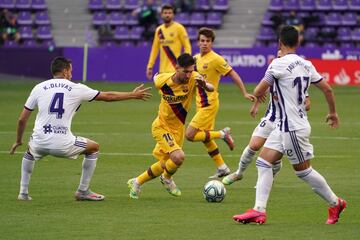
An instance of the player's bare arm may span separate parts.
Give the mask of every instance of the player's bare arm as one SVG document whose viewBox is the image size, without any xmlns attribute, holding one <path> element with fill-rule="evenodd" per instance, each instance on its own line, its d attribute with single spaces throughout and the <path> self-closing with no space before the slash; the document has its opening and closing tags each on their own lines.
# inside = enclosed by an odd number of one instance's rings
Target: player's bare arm
<svg viewBox="0 0 360 240">
<path fill-rule="evenodd" d="M 255 118 L 258 112 L 260 103 L 257 99 L 250 109 L 250 115 L 254 118 Z"/>
<path fill-rule="evenodd" d="M 238 86 L 244 97 L 252 102 L 254 102 L 256 99 L 257 98 L 253 95 L 248 93 L 242 80 L 240 76 L 233 70 L 231 70 L 229 74 L 228 74 L 236 85 Z"/>
<path fill-rule="evenodd" d="M 199 75 L 195 77 L 195 79 L 197 83 L 197 85 L 198 85 L 204 89 L 209 92 L 213 92 L 214 90 L 214 86 L 210 83 L 205 80 L 204 80 L 203 76 L 199 74 Z"/>
<path fill-rule="evenodd" d="M 31 111 L 27 109 L 25 107 L 20 115 L 17 126 L 17 135 L 15 143 L 12 146 L 10 150 L 10 154 L 14 154 L 17 147 L 22 145 L 22 140 L 24 132 L 25 131 L 27 122 L 32 112 L 33 111 Z"/>
<path fill-rule="evenodd" d="M 147 100 L 153 95 L 150 93 L 151 87 L 144 88 L 144 87 L 143 83 L 137 87 L 131 92 L 112 92 L 114 91 L 106 92 L 101 92 L 95 99 L 95 100 L 100 101 L 104 101 L 108 102 L 115 101 L 120 101 L 124 100 L 135 99 Z"/>
<path fill-rule="evenodd" d="M 331 87 L 326 81 L 323 80 L 315 84 L 315 86 L 319 88 L 324 94 L 329 108 L 329 112 L 327 116 L 326 117 L 326 121 L 332 129 L 333 128 L 338 128 L 339 126 L 339 119 L 338 115 L 336 111 L 335 103 L 335 99 L 333 91 Z"/>
<path fill-rule="evenodd" d="M 254 96 L 258 98 L 261 103 L 264 103 L 266 100 L 266 94 L 270 86 L 268 82 L 267 81 L 263 79 L 264 80 L 261 80 L 259 84 L 255 87 L 253 94 Z"/>
</svg>

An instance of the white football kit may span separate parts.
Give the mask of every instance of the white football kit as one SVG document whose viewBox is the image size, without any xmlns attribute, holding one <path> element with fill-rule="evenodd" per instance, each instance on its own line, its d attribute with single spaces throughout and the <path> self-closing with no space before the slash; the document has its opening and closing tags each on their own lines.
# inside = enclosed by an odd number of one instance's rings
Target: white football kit
<svg viewBox="0 0 360 240">
<path fill-rule="evenodd" d="M 82 101 L 92 101 L 100 92 L 92 89 L 80 83 L 75 83 L 65 79 L 51 79 L 38 84 L 32 89 L 31 93 L 26 102 L 24 107 L 31 111 L 38 107 L 38 112 L 36 117 L 34 129 L 30 139 L 29 146 L 30 152 L 34 157 L 37 160 L 49 154 L 55 156 L 60 157 L 77 158 L 78 154 L 82 153 L 86 147 L 86 138 L 76 137 L 71 133 L 71 124 L 73 116 L 80 106 Z"/>
<path fill-rule="evenodd" d="M 295 54 L 289 54 L 280 58 L 274 59 L 266 71 L 264 79 L 271 85 L 277 93 L 278 103 L 277 113 L 278 119 L 277 123 L 278 127 L 270 135 L 265 144 L 265 147 L 273 149 L 287 155 L 292 164 L 296 164 L 301 163 L 314 157 L 313 152 L 313 147 L 309 141 L 311 130 L 310 124 L 307 119 L 307 114 L 305 108 L 305 99 L 308 94 L 308 88 L 311 83 L 316 83 L 322 80 L 322 78 L 310 61 L 307 61 Z"/>
</svg>

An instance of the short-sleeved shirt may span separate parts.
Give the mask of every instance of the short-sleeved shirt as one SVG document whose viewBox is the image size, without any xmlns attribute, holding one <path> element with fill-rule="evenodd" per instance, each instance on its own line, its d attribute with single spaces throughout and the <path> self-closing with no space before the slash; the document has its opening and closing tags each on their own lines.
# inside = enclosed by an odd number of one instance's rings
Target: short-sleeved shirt
<svg viewBox="0 0 360 240">
<path fill-rule="evenodd" d="M 100 92 L 92 89 L 80 83 L 74 83 L 65 79 L 51 79 L 38 84 L 32 89 L 31 93 L 26 102 L 24 107 L 32 112 L 37 106 L 38 110 L 31 140 L 40 146 L 51 148 L 49 149 L 70 144 L 75 138 L 71 131 L 71 125 L 72 119 L 75 113 L 80 106 L 82 101 L 92 101 Z"/>
<path fill-rule="evenodd" d="M 195 78 L 198 74 L 198 73 L 194 71 L 187 84 L 178 84 L 173 82 L 172 77 L 175 73 L 166 73 L 158 74 L 154 76 L 154 83 L 160 94 L 161 100 L 159 107 L 158 116 L 155 120 L 156 124 L 168 128 L 176 130 L 184 127 L 186 117 L 191 105 L 191 101 L 195 92 L 196 81 Z"/>
<path fill-rule="evenodd" d="M 307 119 L 307 114 L 305 108 L 305 99 L 308 94 L 308 88 L 311 83 L 316 83 L 322 80 L 322 76 L 317 71 L 310 61 L 308 61 L 295 54 L 288 54 L 280 58 L 274 59 L 266 71 L 264 79 L 271 85 L 272 85 L 277 94 L 278 104 L 279 108 L 277 109 L 279 118 L 279 126 L 281 131 L 286 132 L 302 129 L 310 127 L 309 123 Z"/>
<path fill-rule="evenodd" d="M 204 79 L 210 83 L 214 86 L 214 92 L 206 92 L 203 88 L 198 88 L 196 98 L 196 102 L 197 108 L 205 107 L 210 105 L 214 101 L 218 101 L 218 88 L 221 77 L 227 75 L 233 68 L 227 63 L 225 59 L 213 51 L 210 52 L 202 56 L 199 54 L 197 54 L 193 57 L 196 59 L 196 71 L 200 73 L 204 78 Z"/>
</svg>

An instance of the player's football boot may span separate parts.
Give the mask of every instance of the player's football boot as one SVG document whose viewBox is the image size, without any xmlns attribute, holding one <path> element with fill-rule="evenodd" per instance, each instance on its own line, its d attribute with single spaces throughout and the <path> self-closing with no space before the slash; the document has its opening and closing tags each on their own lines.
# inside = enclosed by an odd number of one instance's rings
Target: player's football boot
<svg viewBox="0 0 360 240">
<path fill-rule="evenodd" d="M 259 224 L 264 224 L 266 221 L 266 213 L 260 212 L 253 209 L 248 209 L 245 213 L 238 215 L 233 216 L 233 220 L 240 222 L 244 224 L 252 223 L 253 222 Z"/>
<path fill-rule="evenodd" d="M 209 176 L 210 179 L 214 179 L 223 177 L 229 175 L 231 171 L 230 170 L 227 166 L 224 168 L 218 168 L 215 174 L 211 176 Z"/>
<path fill-rule="evenodd" d="M 338 198 L 338 203 L 336 206 L 328 208 L 328 218 L 326 222 L 326 224 L 334 224 L 339 221 L 338 220 L 340 217 L 341 212 L 343 212 L 347 206 L 347 202 L 344 200 L 340 198 Z"/>
<path fill-rule="evenodd" d="M 163 185 L 167 191 L 168 192 L 172 195 L 177 197 L 180 196 L 181 196 L 181 190 L 178 188 L 173 180 L 174 179 L 167 179 L 161 175 L 160 177 L 160 181 Z"/>
<path fill-rule="evenodd" d="M 101 201 L 105 199 L 105 196 L 96 193 L 91 191 L 90 189 L 89 189 L 85 191 L 77 190 L 77 192 L 75 194 L 75 199 L 78 201 L 85 201 L 83 200 L 92 201 Z"/>
<path fill-rule="evenodd" d="M 237 172 L 233 172 L 235 173 L 230 174 L 222 179 L 223 184 L 226 185 L 230 185 L 237 181 L 241 180 L 243 177 L 243 175 L 238 175 Z"/>
<path fill-rule="evenodd" d="M 17 199 L 23 201 L 30 201 L 33 199 L 28 195 L 30 194 L 21 193 L 19 194 Z"/>
<path fill-rule="evenodd" d="M 140 186 L 137 182 L 136 184 L 136 178 L 131 178 L 133 179 L 129 179 L 127 183 L 128 185 L 129 191 L 130 189 L 129 196 L 130 198 L 134 199 L 138 199 L 140 194 Z"/>
<path fill-rule="evenodd" d="M 231 135 L 231 129 L 228 127 L 225 128 L 221 130 L 224 134 L 224 135 L 223 139 L 228 146 L 231 151 L 234 149 L 235 145 L 234 146 L 234 141 Z"/>
</svg>

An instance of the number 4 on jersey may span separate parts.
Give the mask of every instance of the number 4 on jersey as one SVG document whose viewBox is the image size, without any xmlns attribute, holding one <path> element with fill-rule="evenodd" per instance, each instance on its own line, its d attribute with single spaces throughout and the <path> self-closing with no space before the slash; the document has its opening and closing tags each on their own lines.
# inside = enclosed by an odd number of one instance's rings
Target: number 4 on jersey
<svg viewBox="0 0 360 240">
<path fill-rule="evenodd" d="M 65 111 L 63 107 L 64 95 L 64 93 L 55 93 L 53 97 L 50 105 L 49 112 L 52 114 L 56 114 L 56 118 L 61 119 Z"/>
</svg>

